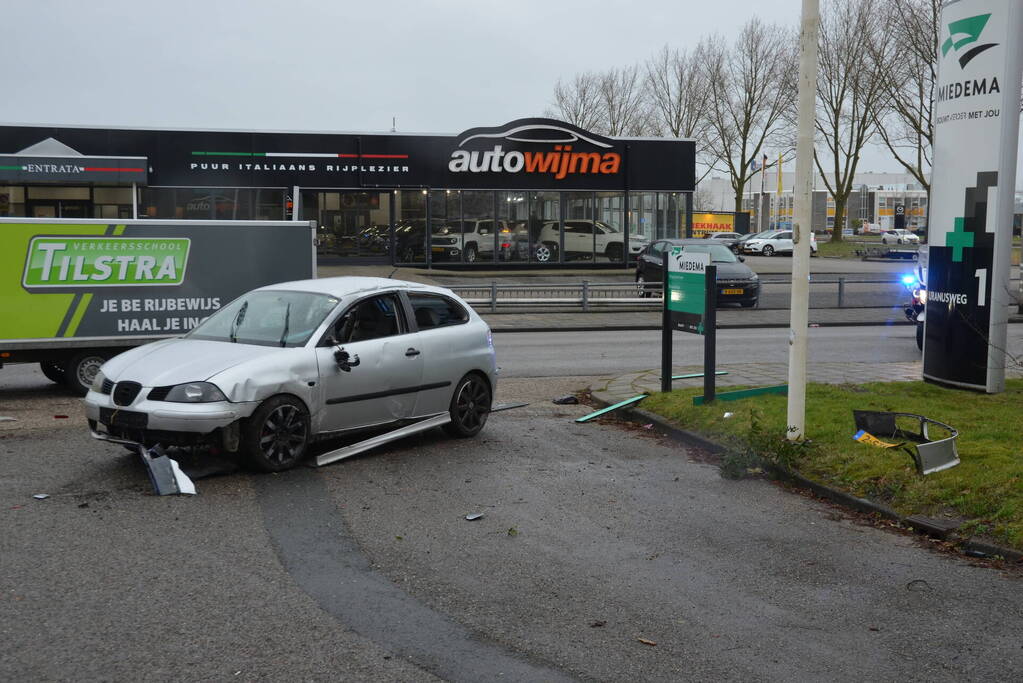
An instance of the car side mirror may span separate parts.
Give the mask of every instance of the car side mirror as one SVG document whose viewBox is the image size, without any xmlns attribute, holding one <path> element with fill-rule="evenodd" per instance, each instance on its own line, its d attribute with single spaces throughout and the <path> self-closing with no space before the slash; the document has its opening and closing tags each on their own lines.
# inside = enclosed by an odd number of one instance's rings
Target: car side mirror
<svg viewBox="0 0 1023 683">
<path fill-rule="evenodd" d="M 334 353 L 334 357 L 339 369 L 345 372 L 350 372 L 352 367 L 358 366 L 361 362 L 359 356 L 356 354 L 350 354 L 342 348 L 338 348 Z"/>
</svg>

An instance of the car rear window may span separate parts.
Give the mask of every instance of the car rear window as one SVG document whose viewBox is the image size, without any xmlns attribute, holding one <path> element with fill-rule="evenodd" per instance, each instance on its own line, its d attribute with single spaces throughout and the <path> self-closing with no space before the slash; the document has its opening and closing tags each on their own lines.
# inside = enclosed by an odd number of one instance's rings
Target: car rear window
<svg viewBox="0 0 1023 683">
<path fill-rule="evenodd" d="M 444 296 L 431 294 L 409 294 L 409 298 L 419 330 L 462 324 L 469 320 L 468 312 L 458 303 Z"/>
</svg>

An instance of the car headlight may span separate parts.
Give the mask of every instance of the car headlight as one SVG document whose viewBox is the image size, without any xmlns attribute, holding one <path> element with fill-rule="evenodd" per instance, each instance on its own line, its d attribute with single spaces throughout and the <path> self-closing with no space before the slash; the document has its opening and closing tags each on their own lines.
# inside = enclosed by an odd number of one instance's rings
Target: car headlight
<svg viewBox="0 0 1023 683">
<path fill-rule="evenodd" d="M 93 392 L 101 393 L 103 384 L 106 380 L 106 378 L 102 372 L 97 371 L 93 382 L 90 388 Z"/>
<path fill-rule="evenodd" d="M 180 384 L 171 388 L 164 400 L 168 402 L 173 402 L 196 403 L 226 401 L 226 397 L 219 388 L 212 384 L 207 382 L 194 382 L 190 383 Z"/>
</svg>

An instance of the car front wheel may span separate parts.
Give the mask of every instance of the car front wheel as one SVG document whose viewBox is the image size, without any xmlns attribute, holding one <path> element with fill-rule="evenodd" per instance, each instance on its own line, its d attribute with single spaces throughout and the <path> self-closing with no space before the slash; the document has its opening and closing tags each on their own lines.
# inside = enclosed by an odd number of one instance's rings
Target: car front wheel
<svg viewBox="0 0 1023 683">
<path fill-rule="evenodd" d="M 303 403 L 294 397 L 282 395 L 265 400 L 242 426 L 242 448 L 250 464 L 256 469 L 266 472 L 277 472 L 292 468 L 306 456 L 309 439 L 310 424 L 308 412 Z"/>
<path fill-rule="evenodd" d="M 558 250 L 557 246 L 551 243 L 544 243 L 537 246 L 535 253 L 535 259 L 537 262 L 544 263 L 556 261 Z"/>
<path fill-rule="evenodd" d="M 492 396 L 487 382 L 479 375 L 475 373 L 470 373 L 462 378 L 456 386 L 450 403 L 449 412 L 452 421 L 444 426 L 445 431 L 451 436 L 458 438 L 466 438 L 474 436 L 480 432 L 487 420 L 491 407 Z"/>
<path fill-rule="evenodd" d="M 774 248 L 770 245 L 765 245 L 763 248 L 762 252 L 764 256 L 772 256 L 774 253 Z"/>
</svg>

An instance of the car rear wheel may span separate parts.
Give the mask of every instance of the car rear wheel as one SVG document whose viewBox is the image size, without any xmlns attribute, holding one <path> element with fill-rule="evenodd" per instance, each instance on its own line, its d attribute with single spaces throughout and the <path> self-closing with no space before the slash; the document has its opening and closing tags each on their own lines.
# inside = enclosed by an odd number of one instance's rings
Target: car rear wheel
<svg viewBox="0 0 1023 683">
<path fill-rule="evenodd" d="M 292 468 L 304 458 L 308 449 L 310 424 L 308 412 L 303 403 L 294 397 L 282 395 L 270 398 L 263 402 L 242 426 L 242 449 L 253 468 L 266 472 L 277 472 Z"/>
<path fill-rule="evenodd" d="M 652 294 L 648 288 L 647 282 L 642 274 L 637 274 L 636 281 L 638 291 L 641 298 L 647 298 L 652 296 Z"/>
<path fill-rule="evenodd" d="M 108 359 L 106 355 L 92 350 L 87 350 L 72 356 L 66 364 L 64 372 L 64 384 L 75 394 L 81 396 L 86 395 L 103 363 Z"/>
<path fill-rule="evenodd" d="M 609 261 L 616 262 L 621 262 L 623 255 L 623 247 L 619 244 L 611 244 L 606 249 L 605 254 Z"/>
<path fill-rule="evenodd" d="M 63 364 L 53 361 L 43 361 L 39 363 L 41 372 L 50 380 L 58 384 L 64 384 L 66 380 L 66 375 Z"/>
<path fill-rule="evenodd" d="M 478 250 L 476 244 L 470 244 L 466 246 L 464 253 L 464 261 L 468 263 L 473 263 L 477 261 Z"/>
<path fill-rule="evenodd" d="M 765 245 L 763 248 L 762 252 L 764 256 L 771 256 L 773 255 L 775 250 L 774 249 L 771 245 Z"/>
<path fill-rule="evenodd" d="M 488 384 L 479 374 L 471 373 L 462 378 L 455 387 L 449 410 L 451 422 L 444 426 L 444 430 L 451 436 L 458 438 L 466 438 L 474 436 L 480 432 L 487 420 L 491 407 L 492 396 Z"/>
</svg>

